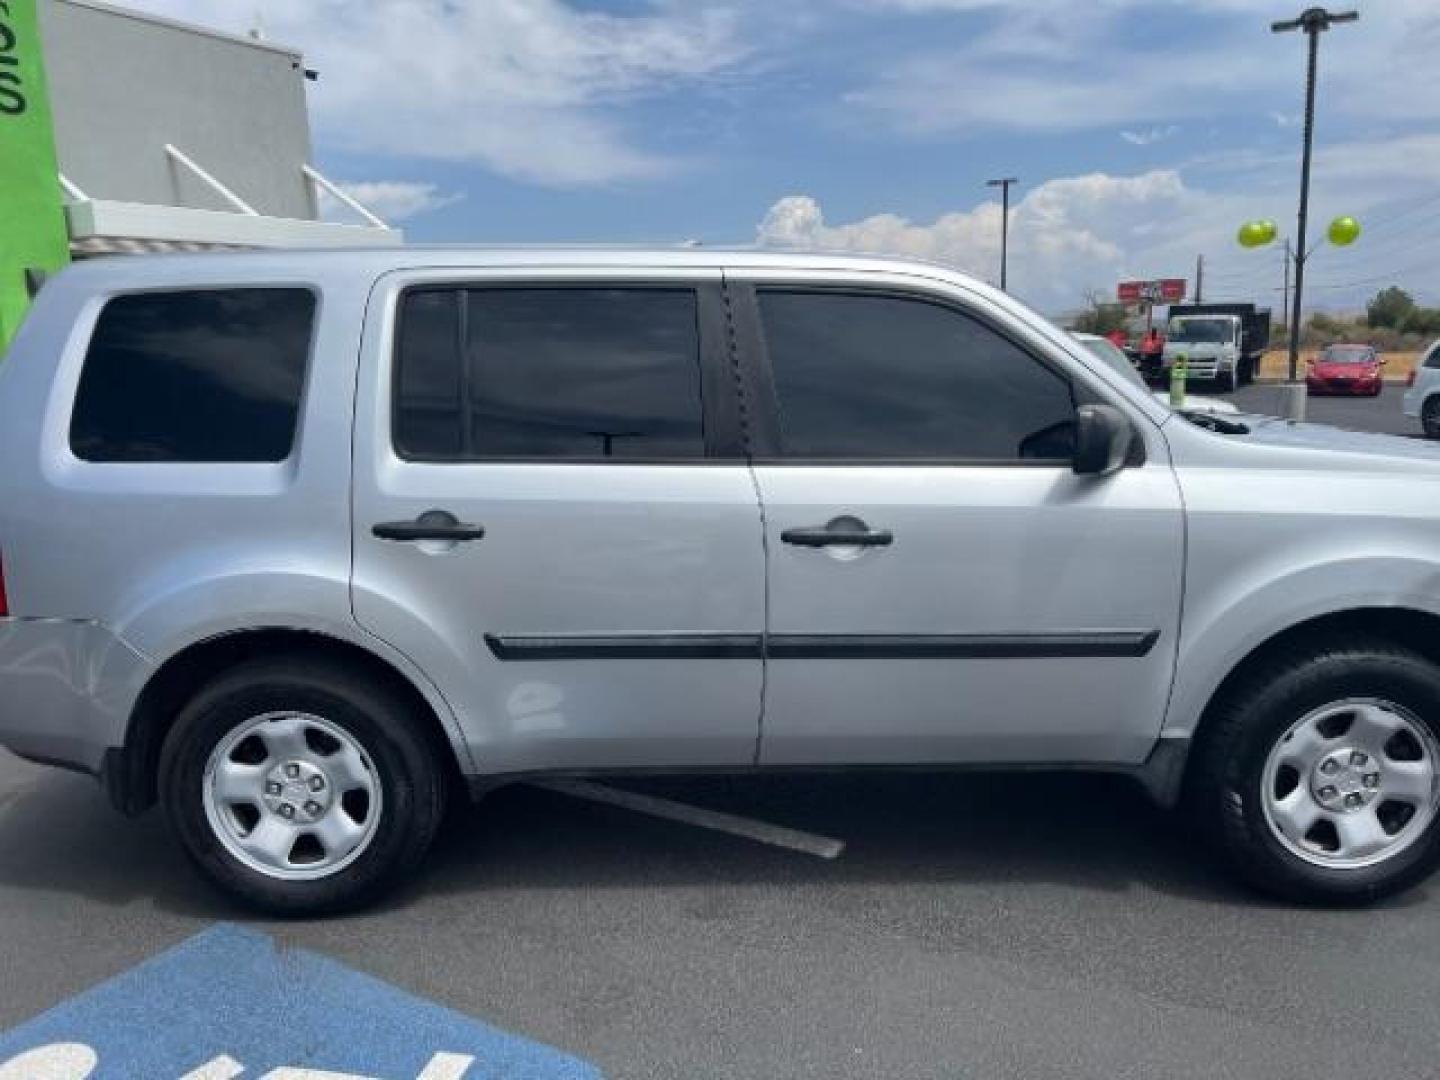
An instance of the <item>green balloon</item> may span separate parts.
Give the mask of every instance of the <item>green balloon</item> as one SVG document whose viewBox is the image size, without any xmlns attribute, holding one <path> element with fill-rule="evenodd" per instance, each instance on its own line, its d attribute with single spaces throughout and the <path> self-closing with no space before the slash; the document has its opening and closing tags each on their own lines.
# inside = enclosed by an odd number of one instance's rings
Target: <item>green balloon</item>
<svg viewBox="0 0 1440 1080">
<path fill-rule="evenodd" d="M 1240 228 L 1237 237 L 1241 247 L 1252 248 L 1262 246 L 1272 241 L 1276 233 L 1276 227 L 1274 221 L 1262 220 L 1245 222 Z"/>
<path fill-rule="evenodd" d="M 1337 246 L 1346 246 L 1354 242 L 1361 235 L 1361 227 L 1359 222 L 1351 216 L 1341 216 L 1334 219 L 1330 224 L 1328 230 L 1328 238 L 1331 243 Z"/>
</svg>

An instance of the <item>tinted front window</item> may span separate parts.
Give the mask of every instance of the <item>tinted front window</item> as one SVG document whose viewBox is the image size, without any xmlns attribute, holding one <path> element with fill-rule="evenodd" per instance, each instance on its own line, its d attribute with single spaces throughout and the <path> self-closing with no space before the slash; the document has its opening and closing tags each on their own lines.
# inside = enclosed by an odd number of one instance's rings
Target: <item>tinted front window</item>
<svg viewBox="0 0 1440 1080">
<path fill-rule="evenodd" d="M 778 402 L 781 448 L 787 456 L 824 458 L 971 459 L 1069 458 L 1073 436 L 1074 407 L 1068 383 L 983 323 L 950 308 L 920 300 L 893 297 L 762 290 L 759 301 Z"/>
<path fill-rule="evenodd" d="M 287 458 L 293 445 L 315 309 L 315 298 L 308 290 L 253 288 L 136 294 L 110 299 L 99 316 L 84 364 L 71 423 L 71 447 L 79 458 L 99 462 L 276 462 Z"/>
<path fill-rule="evenodd" d="M 693 290 L 624 288 L 419 289 L 404 296 L 397 345 L 396 449 L 418 459 L 644 459 L 704 456 L 696 300 Z"/>
</svg>

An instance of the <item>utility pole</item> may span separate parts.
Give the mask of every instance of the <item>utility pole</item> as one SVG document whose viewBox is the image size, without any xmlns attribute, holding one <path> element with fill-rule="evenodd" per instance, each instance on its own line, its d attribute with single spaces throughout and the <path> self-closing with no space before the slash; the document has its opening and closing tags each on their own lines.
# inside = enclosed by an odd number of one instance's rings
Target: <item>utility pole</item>
<svg viewBox="0 0 1440 1080">
<path fill-rule="evenodd" d="M 1290 274 L 1292 254 L 1291 241 L 1287 238 L 1284 242 L 1284 256 L 1282 304 L 1282 318 L 1288 318 L 1290 290 Z"/>
<path fill-rule="evenodd" d="M 1311 7 L 1302 12 L 1296 19 L 1272 23 L 1271 32 L 1303 31 L 1308 37 L 1308 51 L 1301 176 L 1294 258 L 1295 264 L 1295 279 L 1288 348 L 1290 410 L 1293 419 L 1303 416 L 1304 404 L 1303 390 L 1297 388 L 1303 281 L 1306 258 L 1307 220 L 1313 137 L 1317 61 L 1319 35 L 1336 23 L 1354 22 L 1359 18 L 1357 11 L 1331 13 L 1321 7 Z"/>
<path fill-rule="evenodd" d="M 1199 303 L 1203 302 L 1203 283 L 1204 261 L 1203 254 L 1199 254 L 1196 259 L 1195 292 L 1195 302 Z"/>
<path fill-rule="evenodd" d="M 1002 194 L 1001 258 L 1000 263 L 1000 287 L 1003 292 L 1007 289 L 1008 236 L 1009 192 L 1010 185 L 1019 182 L 1014 176 L 987 180 L 987 186 L 1001 188 Z"/>
</svg>

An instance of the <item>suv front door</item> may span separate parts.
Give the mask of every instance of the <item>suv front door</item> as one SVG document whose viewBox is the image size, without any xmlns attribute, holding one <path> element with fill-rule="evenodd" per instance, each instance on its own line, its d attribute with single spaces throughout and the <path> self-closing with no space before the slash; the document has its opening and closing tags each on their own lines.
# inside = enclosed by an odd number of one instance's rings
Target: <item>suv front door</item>
<svg viewBox="0 0 1440 1080">
<path fill-rule="evenodd" d="M 425 271 L 391 276 L 378 285 L 370 307 L 356 416 L 354 495 L 354 606 L 359 623 L 415 660 L 458 712 L 476 768 L 486 773 L 565 768 L 734 766 L 753 762 L 758 730 L 764 600 L 762 535 L 756 493 L 739 445 L 718 272 L 536 272 L 518 281 L 513 270 L 502 273 Z"/>
<path fill-rule="evenodd" d="M 1077 365 L 1072 371 L 1013 317 L 920 281 L 883 288 L 820 274 L 802 285 L 786 275 L 754 270 L 728 273 L 755 410 L 755 470 L 765 517 L 769 583 L 766 692 L 761 758 L 764 763 L 897 762 L 1138 762 L 1146 756 L 1159 730 L 1173 670 L 1181 591 L 1182 513 L 1177 484 L 1154 426 L 1137 413 L 1134 422 L 1149 429 L 1151 451 L 1110 477 L 1076 476 L 1071 466 L 1075 404 L 1101 397 Z"/>
</svg>

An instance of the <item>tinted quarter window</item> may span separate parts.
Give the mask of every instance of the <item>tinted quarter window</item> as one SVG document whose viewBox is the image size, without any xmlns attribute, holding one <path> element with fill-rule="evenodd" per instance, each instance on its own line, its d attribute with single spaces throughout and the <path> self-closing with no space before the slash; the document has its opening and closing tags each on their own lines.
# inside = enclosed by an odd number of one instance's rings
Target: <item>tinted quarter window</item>
<svg viewBox="0 0 1440 1080">
<path fill-rule="evenodd" d="M 278 462 L 288 457 L 293 446 L 316 305 L 314 294 L 304 289 L 247 288 L 165 292 L 120 296 L 109 301 L 99 316 L 82 369 L 71 425 L 71 449 L 81 459 L 98 462 Z"/>
<path fill-rule="evenodd" d="M 465 293 L 455 290 L 433 290 L 407 294 L 398 325 L 397 351 L 401 359 L 397 373 L 397 396 L 402 405 L 397 426 L 402 448 L 424 457 L 458 458 L 464 450 L 463 415 L 461 400 L 461 312 Z"/>
<path fill-rule="evenodd" d="M 948 307 L 918 299 L 891 296 L 762 289 L 759 304 L 778 405 L 781 449 L 789 457 L 901 459 L 1068 459 L 1073 443 L 1074 406 L 1069 383 L 980 321 Z"/>
<path fill-rule="evenodd" d="M 396 449 L 416 459 L 645 459 L 704 456 L 697 302 L 693 289 L 568 288 L 418 289 L 403 296 L 397 351 Z"/>
</svg>

